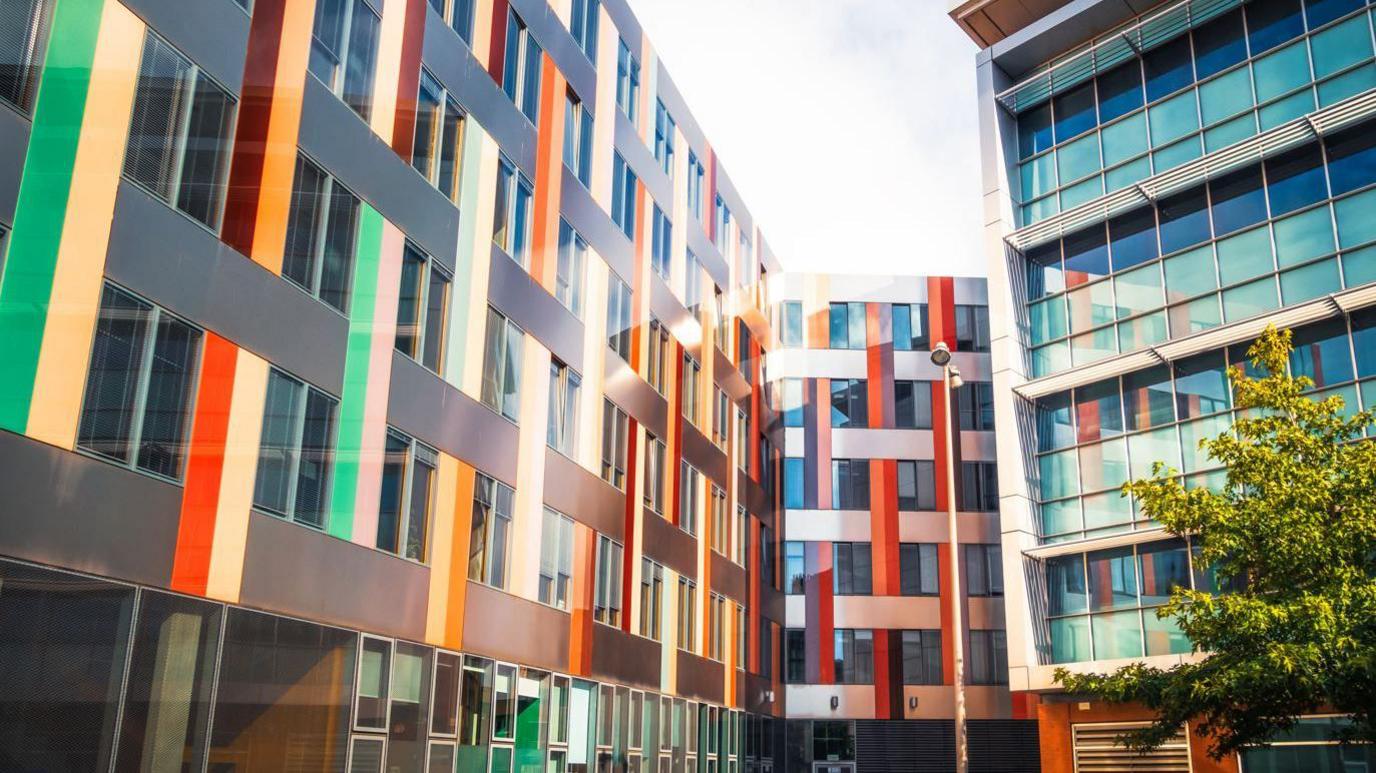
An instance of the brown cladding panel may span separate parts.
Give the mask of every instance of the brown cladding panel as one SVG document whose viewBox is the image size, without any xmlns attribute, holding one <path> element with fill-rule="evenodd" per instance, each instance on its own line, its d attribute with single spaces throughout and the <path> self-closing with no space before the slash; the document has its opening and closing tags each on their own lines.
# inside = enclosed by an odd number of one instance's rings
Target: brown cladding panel
<svg viewBox="0 0 1376 773">
<path fill-rule="evenodd" d="M 397 428 L 471 465 L 481 472 L 514 486 L 516 482 L 516 466 L 518 439 L 516 426 L 401 353 L 394 351 L 388 406 L 388 422 Z"/>
<path fill-rule="evenodd" d="M 726 454 L 718 448 L 696 427 L 684 421 L 681 434 L 683 458 L 706 475 L 713 482 L 724 489 L 728 485 L 731 466 Z M 711 410 L 711 405 L 703 407 L 706 412 Z"/>
<path fill-rule="evenodd" d="M 714 551 L 708 551 L 711 563 L 710 572 L 712 590 L 722 594 L 739 603 L 747 602 L 748 592 L 748 578 L 744 569 L 724 556 Z"/>
<path fill-rule="evenodd" d="M 566 672 L 569 668 L 569 615 L 551 607 L 494 589 L 480 583 L 470 582 L 467 586 L 463 646 L 465 651 L 531 666 Z"/>
<path fill-rule="evenodd" d="M 533 336 L 558 359 L 579 373 L 583 373 L 583 329 L 581 321 L 500 248 L 494 242 L 491 252 L 488 292 L 488 303 Z"/>
<path fill-rule="evenodd" d="M 645 556 L 680 574 L 695 579 L 697 575 L 697 543 L 696 539 L 662 517 L 647 512 L 643 519 L 644 534 L 642 543 Z"/>
<path fill-rule="evenodd" d="M 624 542 L 625 520 L 625 494 L 558 452 L 550 450 L 545 454 L 544 477 L 544 503 L 569 517 L 619 541 Z"/>
<path fill-rule="evenodd" d="M 79 454 L 73 453 L 7 432 L 0 433 L 0 499 L 0 554 L 103 576 L 165 587 L 169 586 L 177 537 L 182 494 L 180 487 Z"/>
<path fill-rule="evenodd" d="M 668 407 L 666 400 L 641 378 L 619 357 L 614 354 L 606 356 L 604 389 L 606 397 L 656 436 L 662 438 L 667 437 Z"/>
<path fill-rule="evenodd" d="M 255 511 L 250 515 L 240 601 L 248 606 L 370 632 L 417 640 L 424 639 L 430 568 Z"/>
<path fill-rule="evenodd" d="M 660 687 L 661 644 L 657 642 L 605 625 L 594 623 L 591 675 L 599 679 L 656 690 Z"/>
<path fill-rule="evenodd" d="M 677 658 L 678 692 L 685 697 L 720 704 L 724 703 L 724 667 L 722 663 L 698 656 L 679 649 L 676 653 Z"/>
</svg>

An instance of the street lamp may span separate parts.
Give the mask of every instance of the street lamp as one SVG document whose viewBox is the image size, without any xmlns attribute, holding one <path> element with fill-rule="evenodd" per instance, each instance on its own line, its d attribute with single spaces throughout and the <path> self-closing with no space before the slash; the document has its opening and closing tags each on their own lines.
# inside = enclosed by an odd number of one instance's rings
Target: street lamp
<svg viewBox="0 0 1376 773">
<path fill-rule="evenodd" d="M 963 666 L 963 607 L 961 600 L 959 577 L 959 560 L 954 465 L 954 443 L 955 429 L 952 422 L 951 406 L 955 391 L 963 384 L 958 368 L 951 364 L 952 354 L 945 342 L 938 342 L 930 355 L 932 363 L 942 369 L 945 393 L 943 402 L 945 431 L 947 500 L 948 504 L 948 544 L 950 556 L 948 579 L 952 610 L 954 717 L 955 731 L 956 773 L 968 773 L 968 754 L 966 734 L 966 717 Z"/>
</svg>

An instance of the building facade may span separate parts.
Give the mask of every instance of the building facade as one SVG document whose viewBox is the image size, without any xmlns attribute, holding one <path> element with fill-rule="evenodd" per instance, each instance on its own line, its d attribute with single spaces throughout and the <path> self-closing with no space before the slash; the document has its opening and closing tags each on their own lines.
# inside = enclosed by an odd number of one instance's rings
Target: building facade
<svg viewBox="0 0 1376 773">
<path fill-rule="evenodd" d="M 0 479 L 0 769 L 63 771 L 781 771 L 783 597 L 778 588 L 778 425 L 764 396 L 763 353 L 775 345 L 764 289 L 778 264 L 625 0 L 5 0 L 0 15 Z"/>
<path fill-rule="evenodd" d="M 997 434 L 1010 689 L 1037 696 L 1044 771 L 1097 770 L 1128 753 L 1111 742 L 1122 727 L 1150 719 L 1144 711 L 1061 695 L 1052 677 L 1055 667 L 1102 672 L 1138 660 L 1163 668 L 1197 656 L 1173 623 L 1154 614 L 1176 585 L 1215 588 L 1211 570 L 1194 560 L 1189 542 L 1163 533 L 1119 488 L 1163 461 L 1191 486 L 1218 486 L 1223 478 L 1197 444 L 1231 426 L 1233 407 L 1225 369 L 1245 362 L 1246 347 L 1268 323 L 1295 330 L 1291 372 L 1314 378 L 1317 395 L 1341 394 L 1350 406 L 1370 407 L 1376 399 L 1376 130 L 1376 67 L 1371 8 L 1361 0 L 1172 0 L 1160 3 L 1087 0 L 1027 4 L 994 0 L 956 4 L 950 15 L 982 46 L 977 61 L 996 423 L 1011 430 Z M 1320 745 L 1328 719 L 1314 718 L 1280 746 L 1218 761 L 1208 759 L 1202 739 L 1186 732 L 1158 752 L 1160 770 L 1302 770 L 1346 762 L 1367 770 L 1371 752 Z"/>
<path fill-rule="evenodd" d="M 783 503 L 785 518 L 781 558 L 785 602 L 783 671 L 787 720 L 786 762 L 788 770 L 861 771 L 954 770 L 954 603 L 961 603 L 971 770 L 1036 771 L 1036 722 L 1008 692 L 996 487 L 994 420 L 986 291 L 984 279 L 784 274 L 773 287 L 781 346 L 766 356 L 766 371 L 783 429 Z M 964 379 L 949 408 L 955 440 L 947 454 L 947 400 L 941 369 L 931 362 L 931 348 L 946 343 Z M 951 588 L 947 509 L 952 495 L 958 512 L 960 588 Z M 947 469 L 955 471 L 955 491 L 947 486 Z"/>
</svg>

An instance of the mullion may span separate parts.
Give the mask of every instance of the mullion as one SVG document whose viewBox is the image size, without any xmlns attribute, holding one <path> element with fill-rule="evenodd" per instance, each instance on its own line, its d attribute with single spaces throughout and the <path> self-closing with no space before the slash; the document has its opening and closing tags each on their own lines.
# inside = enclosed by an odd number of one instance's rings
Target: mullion
<svg viewBox="0 0 1376 773">
<path fill-rule="evenodd" d="M 182 103 L 179 107 L 179 119 L 176 126 L 176 136 L 172 137 L 174 152 L 173 166 L 167 182 L 169 204 L 178 208 L 182 184 L 182 174 L 185 162 L 187 143 L 189 139 L 191 112 L 194 106 L 196 87 L 200 78 L 199 68 L 174 51 L 175 55 L 188 63 L 188 76 L 185 82 Z"/>
<path fill-rule="evenodd" d="M 142 341 L 137 375 L 136 396 L 131 411 L 129 445 L 129 466 L 139 470 L 139 452 L 143 432 L 151 365 L 156 343 L 161 312 L 161 308 L 150 304 L 148 317 L 147 332 Z"/>
<path fill-rule="evenodd" d="M 297 419 L 294 424 L 291 448 L 293 452 L 287 492 L 286 507 L 289 518 L 293 521 L 297 520 L 296 496 L 300 471 L 307 399 L 309 387 L 303 382 L 293 379 L 298 389 L 294 402 L 294 411 Z"/>
</svg>

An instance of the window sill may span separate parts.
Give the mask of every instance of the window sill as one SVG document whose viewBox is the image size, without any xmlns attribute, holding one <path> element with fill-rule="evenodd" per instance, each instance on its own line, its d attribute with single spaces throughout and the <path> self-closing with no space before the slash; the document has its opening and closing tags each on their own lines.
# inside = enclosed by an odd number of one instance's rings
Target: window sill
<svg viewBox="0 0 1376 773">
<path fill-rule="evenodd" d="M 73 450 L 80 456 L 114 467 L 125 470 L 156 481 L 180 487 L 184 487 L 184 482 L 180 477 L 176 478 L 166 476 L 139 467 L 135 464 L 124 462 L 89 449 L 78 446 L 74 446 Z M 185 466 L 185 458 L 183 458 L 183 470 Z"/>
</svg>

